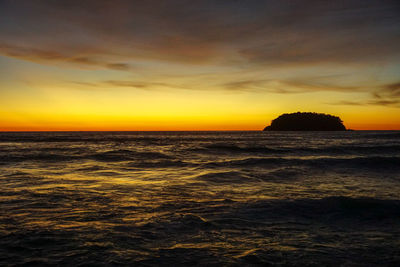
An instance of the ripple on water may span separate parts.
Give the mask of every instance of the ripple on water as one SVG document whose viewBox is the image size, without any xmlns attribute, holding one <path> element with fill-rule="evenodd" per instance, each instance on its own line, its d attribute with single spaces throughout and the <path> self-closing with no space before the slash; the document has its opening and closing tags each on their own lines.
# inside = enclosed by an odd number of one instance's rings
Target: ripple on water
<svg viewBox="0 0 400 267">
<path fill-rule="evenodd" d="M 294 133 L 230 132 L 180 133 L 0 133 L 0 265 L 57 265 L 74 266 L 83 265 L 180 265 L 263 266 L 267 265 L 328 266 L 339 265 L 362 266 L 396 266 L 400 264 L 400 157 L 398 132 Z"/>
</svg>

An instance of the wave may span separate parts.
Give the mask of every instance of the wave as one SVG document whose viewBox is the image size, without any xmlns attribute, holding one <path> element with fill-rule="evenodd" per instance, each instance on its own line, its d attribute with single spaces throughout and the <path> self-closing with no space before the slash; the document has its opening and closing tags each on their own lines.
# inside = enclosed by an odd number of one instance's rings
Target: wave
<svg viewBox="0 0 400 267">
<path fill-rule="evenodd" d="M 279 148 L 248 146 L 240 146 L 232 144 L 231 145 L 225 144 L 212 144 L 197 148 L 191 148 L 190 151 L 196 152 L 213 154 L 216 153 L 248 154 L 276 154 L 305 155 L 309 154 L 328 155 L 343 155 L 364 154 L 380 154 L 389 153 L 400 154 L 400 145 L 376 145 L 372 146 L 358 145 L 342 145 L 322 147 L 315 148 L 309 147 L 299 146 Z"/>
<path fill-rule="evenodd" d="M 290 217 L 309 220 L 322 220 L 326 223 L 336 224 L 338 220 L 355 219 L 368 219 L 375 220 L 376 223 L 379 223 L 381 219 L 400 219 L 400 200 L 381 199 L 360 197 L 332 196 L 319 199 L 306 199 L 284 200 L 266 200 L 254 202 L 251 205 L 247 204 L 242 207 L 236 207 L 235 210 L 240 217 L 245 217 L 249 219 L 266 219 L 270 220 L 269 214 L 273 213 L 281 218 Z M 228 213 L 226 216 L 230 216 Z"/>
<path fill-rule="evenodd" d="M 219 152 L 227 152 L 248 153 L 266 153 L 268 154 L 273 153 L 283 153 L 287 151 L 282 149 L 277 149 L 265 147 L 241 147 L 236 145 L 218 144 L 209 144 L 211 145 L 207 145 L 202 148 L 196 150 L 202 151 Z"/>
<path fill-rule="evenodd" d="M 93 153 L 77 153 L 76 151 L 72 151 L 69 153 L 53 153 L 37 151 L 29 153 L 13 153 L 9 154 L 3 153 L 0 156 L 0 162 L 7 163 L 29 161 L 52 162 L 60 162 L 80 160 L 80 161 L 87 160 L 93 160 L 101 162 L 115 162 L 143 160 L 171 159 L 171 157 L 163 153 L 157 152 L 142 152 L 130 150 L 109 150 L 109 151 Z"/>
<path fill-rule="evenodd" d="M 126 166 L 126 167 L 139 168 L 147 168 L 151 169 L 158 168 L 182 167 L 194 166 L 196 165 L 192 163 L 179 160 L 168 160 L 162 159 L 160 160 L 154 159 L 150 160 L 146 160 L 129 162 Z"/>
<path fill-rule="evenodd" d="M 371 146 L 361 145 L 339 145 L 335 146 L 331 146 L 319 148 L 309 148 L 303 147 L 295 148 L 294 151 L 304 152 L 312 154 L 316 153 L 321 154 L 342 154 L 351 155 L 359 153 L 364 154 L 382 154 L 391 153 L 400 154 L 400 145 L 375 145 Z"/>
<path fill-rule="evenodd" d="M 349 158 L 327 157 L 314 158 L 307 159 L 293 158 L 271 157 L 267 158 L 263 157 L 252 157 L 243 159 L 219 161 L 206 163 L 205 167 L 256 167 L 266 167 L 270 168 L 276 166 L 310 166 L 319 168 L 346 167 L 353 167 L 371 169 L 385 169 L 389 170 L 393 169 L 400 170 L 400 157 L 388 157 L 373 156 L 369 157 L 355 157 Z"/>
<path fill-rule="evenodd" d="M 399 265 L 398 241 L 400 214 L 399 184 L 400 174 L 400 141 L 391 133 L 348 132 L 340 133 L 273 133 L 267 132 L 225 133 L 50 133 L 0 134 L 0 243 L 0 259 L 7 265 L 132 265 L 136 266 L 177 265 L 265 266 L 270 263 L 283 266 L 293 263 L 300 266 L 358 264 L 362 266 Z"/>
<path fill-rule="evenodd" d="M 312 175 L 312 171 L 299 167 L 282 167 L 284 168 L 279 168 L 257 176 L 264 181 L 291 181 L 295 180 L 299 178 L 303 178 Z"/>
<path fill-rule="evenodd" d="M 362 134 L 357 136 L 357 137 L 365 139 L 394 139 L 399 140 L 400 138 L 400 132 L 398 131 L 366 131 Z"/>
<path fill-rule="evenodd" d="M 53 163 L 54 162 L 61 162 L 70 161 L 78 159 L 82 159 L 81 158 L 80 156 L 72 155 L 57 154 L 49 153 L 41 153 L 37 154 L 19 154 L 1 155 L 0 158 L 0 162 L 3 163 L 11 163 L 29 161 L 37 161 Z"/>
<path fill-rule="evenodd" d="M 143 142 L 151 144 L 164 143 L 170 143 L 176 141 L 184 141 L 191 142 L 196 141 L 200 142 L 219 141 L 226 140 L 226 134 L 231 135 L 229 140 L 235 140 L 237 141 L 249 139 L 249 133 L 253 134 L 256 139 L 265 137 L 259 134 L 262 132 L 196 132 L 172 132 L 166 131 L 168 132 L 6 132 L 0 133 L 0 143 L 12 142 L 25 143 L 29 143 L 33 142 L 38 143 L 48 142 L 49 143 L 58 142 L 63 143 L 74 142 L 96 143 L 113 142 L 118 143 Z"/>
<path fill-rule="evenodd" d="M 110 151 L 102 152 L 89 155 L 85 158 L 93 159 L 99 161 L 111 162 L 116 161 L 122 161 L 139 160 L 150 159 L 152 160 L 157 159 L 170 159 L 171 157 L 165 154 L 158 152 L 142 152 L 130 150 L 112 150 Z"/>
<path fill-rule="evenodd" d="M 194 178 L 196 180 L 204 181 L 205 182 L 215 184 L 224 184 L 247 183 L 257 181 L 259 180 L 243 174 L 243 173 L 235 171 L 227 171 L 225 172 L 212 172 L 204 174 L 199 175 Z"/>
</svg>

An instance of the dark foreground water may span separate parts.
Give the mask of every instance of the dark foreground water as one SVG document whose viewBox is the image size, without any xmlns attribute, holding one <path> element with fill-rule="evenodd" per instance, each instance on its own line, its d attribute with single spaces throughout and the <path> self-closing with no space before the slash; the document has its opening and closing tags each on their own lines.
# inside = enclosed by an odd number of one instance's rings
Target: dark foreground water
<svg viewBox="0 0 400 267">
<path fill-rule="evenodd" d="M 175 265 L 243 266 L 247 265 L 308 266 L 400 266 L 400 132 L 355 132 L 310 132 L 306 133 L 240 132 L 146 132 L 38 133 L 0 133 L 0 265 L 61 265 L 66 266 L 89 265 L 133 265 L 138 266 Z"/>
</svg>

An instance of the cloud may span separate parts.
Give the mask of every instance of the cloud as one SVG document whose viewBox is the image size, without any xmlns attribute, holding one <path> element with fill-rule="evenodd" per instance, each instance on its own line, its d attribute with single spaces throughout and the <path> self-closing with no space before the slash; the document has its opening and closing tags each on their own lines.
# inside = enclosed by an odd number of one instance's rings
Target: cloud
<svg viewBox="0 0 400 267">
<path fill-rule="evenodd" d="M 396 107 L 400 108 L 400 100 L 398 99 L 388 100 L 390 99 L 385 100 L 373 99 L 369 99 L 371 100 L 361 101 L 360 102 L 354 101 L 345 101 L 347 100 L 330 103 L 328 104 L 335 105 L 355 106 L 385 106 Z"/>
<path fill-rule="evenodd" d="M 130 70 L 131 68 L 132 67 L 128 64 L 124 63 L 107 63 L 105 66 L 110 69 L 119 70 Z"/>
<path fill-rule="evenodd" d="M 288 93 L 301 93 L 308 92 L 325 91 L 348 92 L 352 92 L 360 90 L 361 88 L 357 86 L 346 86 L 334 84 L 324 83 L 318 80 L 318 77 L 308 77 L 301 79 L 295 79 L 291 78 L 284 80 L 269 79 L 259 80 L 241 80 L 230 82 L 223 84 L 223 87 L 226 89 L 236 91 L 246 91 L 267 92 L 287 94 Z"/>
<path fill-rule="evenodd" d="M 395 99 L 391 100 L 387 99 L 386 100 L 382 99 L 383 100 L 375 99 L 377 100 L 372 100 L 368 102 L 366 102 L 370 105 L 376 105 L 387 106 L 400 107 L 400 99 Z"/>
<path fill-rule="evenodd" d="M 80 87 L 97 88 L 130 88 L 143 90 L 178 89 L 203 90 L 223 90 L 233 92 L 250 92 L 287 94 L 325 91 L 336 92 L 355 92 L 370 93 L 370 100 L 359 103 L 346 100 L 334 104 L 347 105 L 374 105 L 397 106 L 399 97 L 398 84 L 388 82 L 378 77 L 373 82 L 367 69 L 375 65 L 382 69 L 400 60 L 400 2 L 393 0 L 371 1 L 359 0 L 337 1 L 297 0 L 285 1 L 237 1 L 213 0 L 195 1 L 177 0 L 163 1 L 149 0 L 145 1 L 103 0 L 58 0 L 17 1 L 5 0 L 0 3 L 0 55 L 42 64 L 73 67 L 79 69 L 101 69 L 129 72 L 129 76 L 106 75 L 96 82 L 77 81 Z M 317 75 L 337 73 L 340 68 L 345 69 L 347 77 L 340 76 L 325 78 Z M 377 82 L 388 83 L 383 86 L 377 86 Z M 75 81 L 75 76 L 66 78 Z"/>
<path fill-rule="evenodd" d="M 118 80 L 110 80 L 106 81 L 103 81 L 102 84 L 109 86 L 109 85 L 117 87 L 126 87 L 144 89 L 155 90 L 153 89 L 161 87 L 176 88 L 180 88 L 180 86 L 178 86 L 171 84 L 159 82 L 148 82 L 138 81 Z"/>
<path fill-rule="evenodd" d="M 386 106 L 400 108 L 400 81 L 395 83 L 391 83 L 382 85 L 378 88 L 371 92 L 368 100 L 358 101 L 348 101 L 346 100 L 332 103 L 330 104 L 336 105 L 340 105 L 363 106 L 367 106 L 371 105 Z"/>
<path fill-rule="evenodd" d="M 364 102 L 359 102 L 353 101 L 341 100 L 343 101 L 332 102 L 328 104 L 334 105 L 338 105 L 353 106 L 362 106 L 367 104 Z"/>
<path fill-rule="evenodd" d="M 391 83 L 381 86 L 380 90 L 375 91 L 373 94 L 373 98 L 375 98 L 370 102 L 378 105 L 391 106 L 400 107 L 400 82 L 395 82 L 397 83 Z"/>
<path fill-rule="evenodd" d="M 0 43 L 0 53 L 7 56 L 25 60 L 39 63 L 52 64 L 62 63 L 71 64 L 79 66 L 90 67 L 98 67 L 116 70 L 128 70 L 132 68 L 129 65 L 124 63 L 113 63 L 105 61 L 93 54 L 85 55 L 80 54 L 73 51 L 63 51 L 63 53 L 55 51 L 47 50 L 43 50 L 35 48 L 29 47 L 16 46 Z"/>
<path fill-rule="evenodd" d="M 398 83 L 393 83 L 383 86 L 383 92 L 381 93 L 388 95 L 390 97 L 399 97 L 400 99 L 400 82 L 396 82 Z M 378 92 L 376 96 L 380 98 L 381 96 Z"/>
<path fill-rule="evenodd" d="M 283 37 L 273 43 L 269 42 L 244 49 L 238 52 L 249 61 L 260 64 L 279 65 L 325 64 L 336 64 L 340 63 L 353 64 L 375 63 L 384 61 L 390 59 L 395 55 L 400 56 L 395 50 L 400 43 L 400 36 L 393 36 L 389 38 L 382 36 L 375 36 L 372 34 L 355 34 L 351 30 L 340 34 L 329 36 L 325 36 L 321 33 L 307 33 L 303 36 L 287 37 Z"/>
<path fill-rule="evenodd" d="M 137 81 L 129 80 L 102 80 L 104 81 L 90 82 L 76 81 L 68 82 L 86 88 L 90 88 L 103 89 L 112 87 L 129 88 L 145 90 L 158 90 L 161 88 L 180 89 L 184 89 L 182 86 L 170 83 L 158 82 Z"/>
<path fill-rule="evenodd" d="M 100 0 L 79 1 L 75 0 L 61 1 L 42 0 L 33 2 L 4 0 L 1 9 L 0 37 L 16 50 L 23 44 L 29 44 L 30 53 L 17 53 L 19 58 L 29 60 L 44 60 L 55 63 L 59 60 L 85 65 L 100 66 L 118 70 L 128 70 L 127 64 L 118 62 L 122 57 L 128 61 L 143 60 L 175 62 L 194 65 L 232 64 L 236 62 L 238 68 L 242 64 L 293 65 L 335 63 L 361 63 L 387 60 L 399 55 L 400 37 L 399 33 L 400 25 L 399 11 L 400 5 L 398 1 L 365 1 L 361 0 L 337 1 L 245 1 L 192 1 L 174 0 L 162 2 L 153 0 L 146 1 Z M 115 59 L 103 63 L 100 56 L 106 56 Z M 12 56 L 13 52 L 1 50 L 2 55 Z"/>
</svg>

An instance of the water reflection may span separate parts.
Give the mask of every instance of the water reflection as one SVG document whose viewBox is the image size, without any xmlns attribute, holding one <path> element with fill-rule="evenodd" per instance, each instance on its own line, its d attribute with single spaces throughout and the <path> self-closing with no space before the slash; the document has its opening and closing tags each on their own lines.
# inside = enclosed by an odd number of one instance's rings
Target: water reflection
<svg viewBox="0 0 400 267">
<path fill-rule="evenodd" d="M 63 265 L 94 264 L 140 264 L 144 265 L 177 264 L 222 264 L 226 265 L 259 264 L 345 264 L 366 265 L 393 264 L 399 261 L 400 219 L 400 152 L 400 132 L 292 133 L 237 132 L 233 133 L 22 133 L 0 133 L 0 261 L 6 264 L 59 264 Z"/>
</svg>

